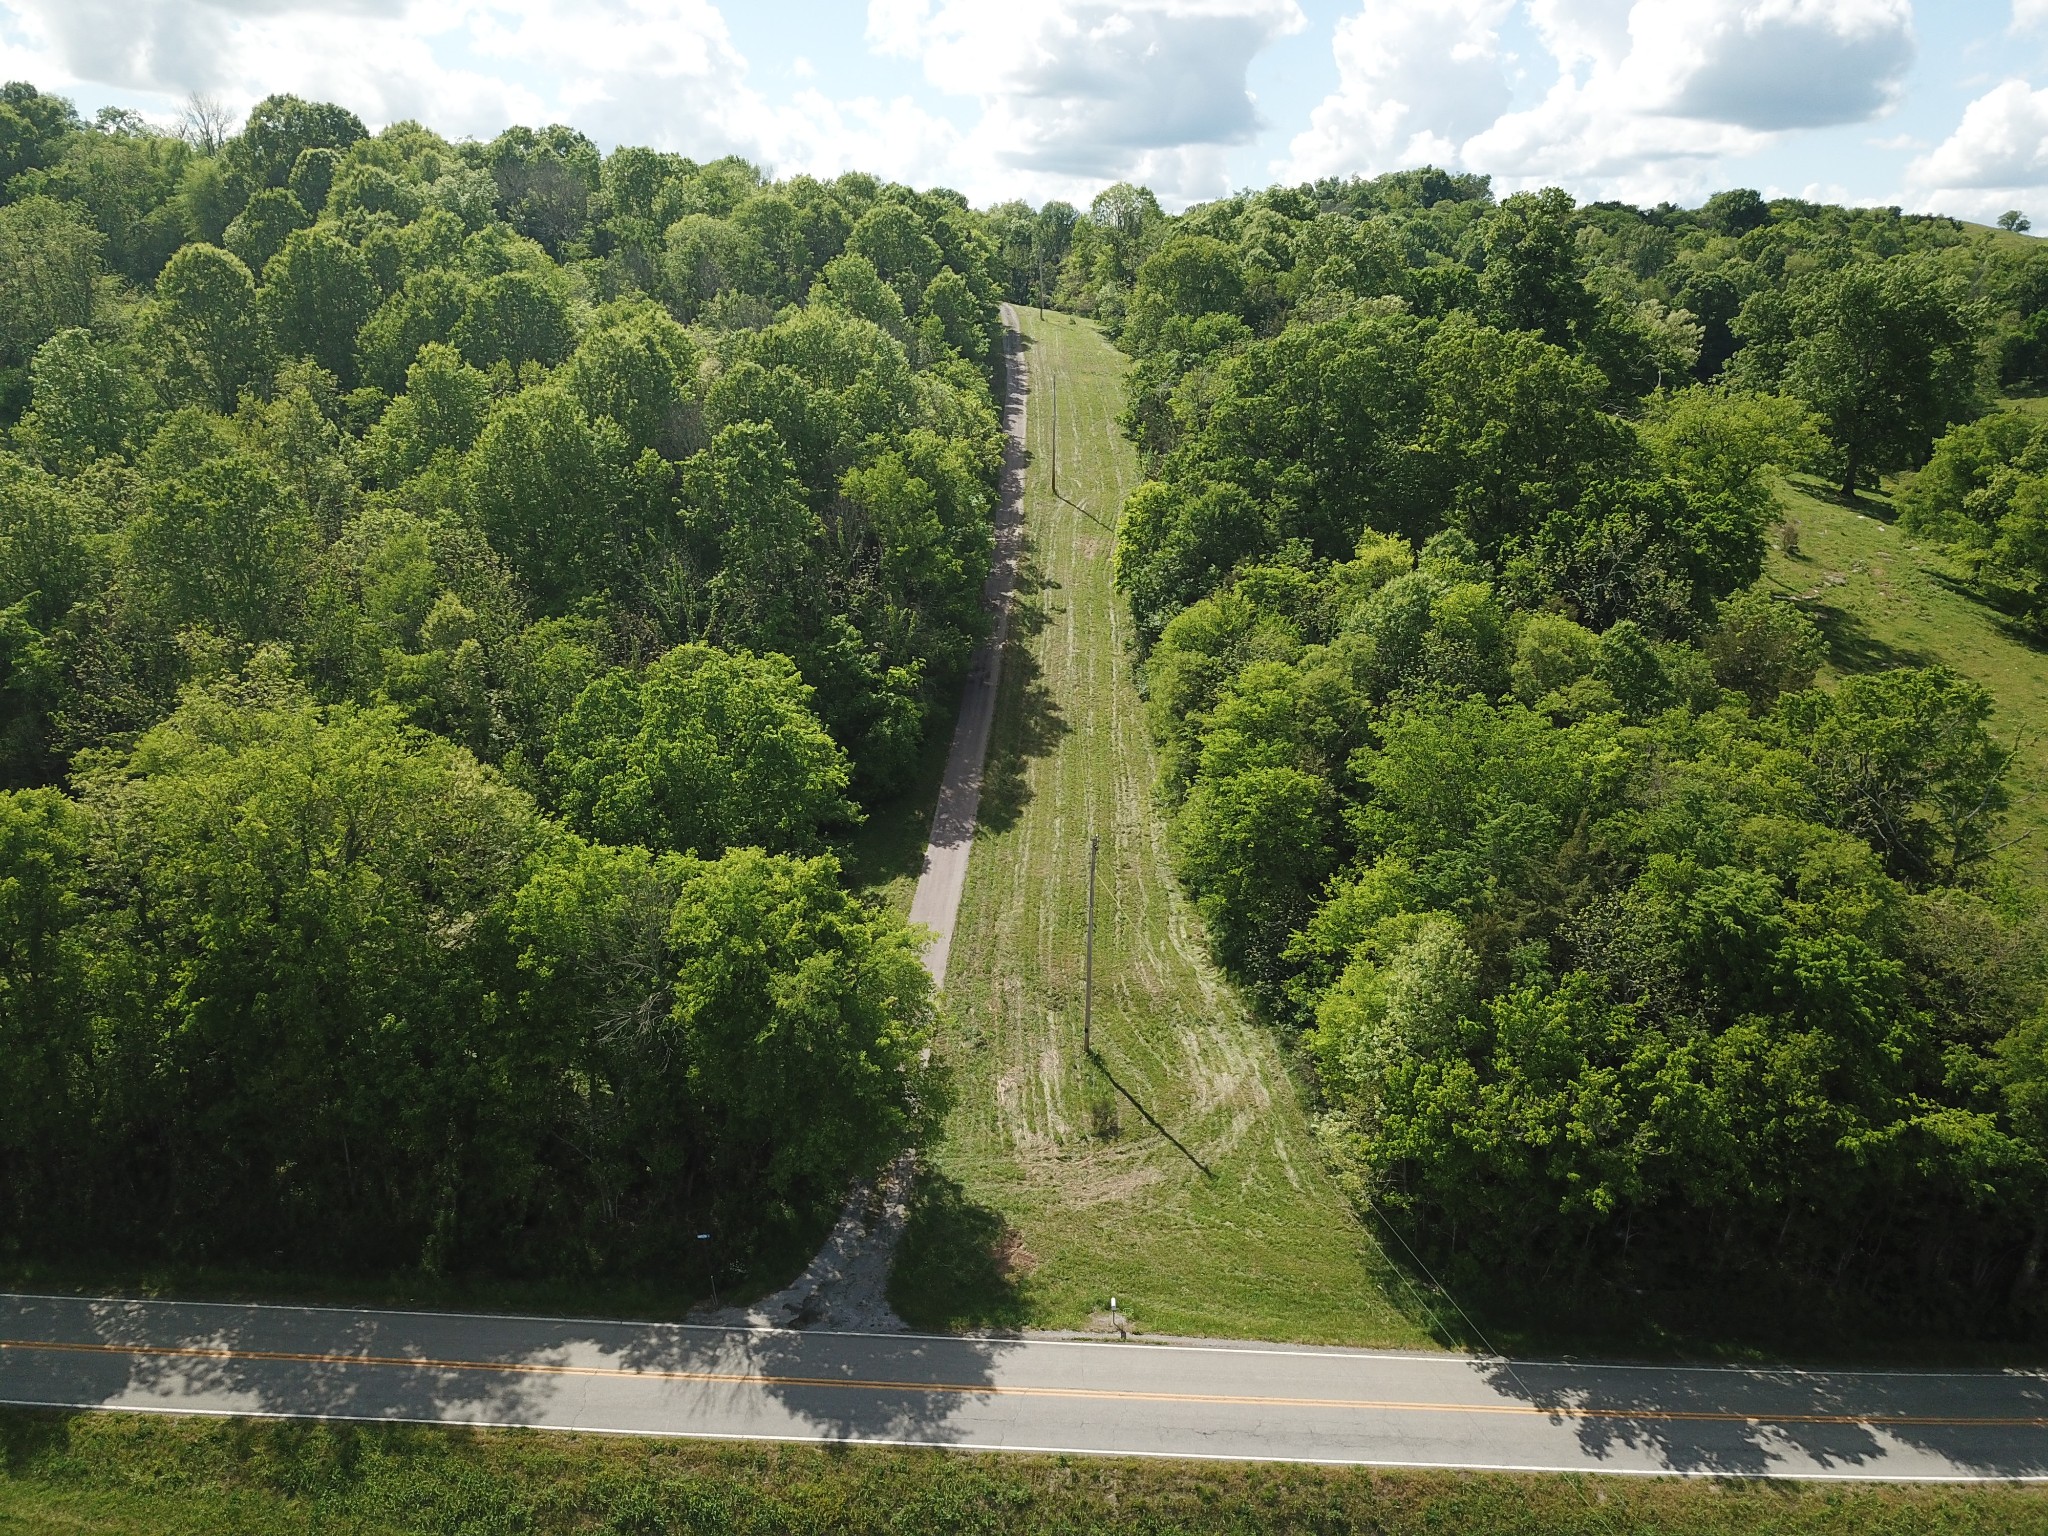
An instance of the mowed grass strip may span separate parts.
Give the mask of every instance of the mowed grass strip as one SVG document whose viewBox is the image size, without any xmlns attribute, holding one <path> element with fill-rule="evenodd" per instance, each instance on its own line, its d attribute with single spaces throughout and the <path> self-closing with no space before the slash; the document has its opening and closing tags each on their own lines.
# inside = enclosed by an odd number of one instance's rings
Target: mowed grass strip
<svg viewBox="0 0 2048 1536">
<path fill-rule="evenodd" d="M 1142 1331 L 1390 1346 L 1429 1343 L 1423 1303 L 1393 1272 L 1326 1173 L 1275 1040 L 1254 1024 L 1207 959 L 1197 920 L 1169 875 L 1167 836 L 1153 796 L 1157 765 L 1133 678 L 1127 613 L 1110 583 L 1115 516 L 1141 472 L 1117 425 L 1125 361 L 1085 320 L 1025 313 L 1031 383 L 1025 553 L 973 859 L 951 958 L 941 1053 L 952 1074 L 956 1103 L 922 1185 L 891 1297 L 916 1326 L 1100 1327 L 1111 1296 Z M 1082 1051 L 1083 959 L 1089 838 L 1101 838 L 1093 1060 Z"/>
<path fill-rule="evenodd" d="M 270 1536 L 312 1532 L 375 1536 L 689 1532 L 734 1536 L 881 1536 L 1222 1533 L 1348 1532 L 1440 1536 L 1732 1536 L 1733 1532 L 1801 1536 L 2030 1536 L 2048 1531 L 2048 1487 L 2014 1485 L 1926 1487 L 1543 1477 L 646 1440 L 402 1426 L 215 1421 L 0 1410 L 0 1531 L 12 1536 Z"/>
<path fill-rule="evenodd" d="M 1940 663 L 1983 685 L 1995 703 L 1992 733 L 2017 753 L 2008 777 L 2013 803 L 1999 864 L 2016 885 L 2036 891 L 2048 888 L 2048 646 L 1976 592 L 1960 563 L 1896 526 L 1888 498 L 1867 497 L 1851 508 L 1813 481 L 1789 483 L 1780 493 L 1785 516 L 1796 528 L 1797 554 L 1774 548 L 1766 572 L 1770 585 L 1816 619 L 1828 640 L 1831 672 L 1837 675 Z"/>
</svg>

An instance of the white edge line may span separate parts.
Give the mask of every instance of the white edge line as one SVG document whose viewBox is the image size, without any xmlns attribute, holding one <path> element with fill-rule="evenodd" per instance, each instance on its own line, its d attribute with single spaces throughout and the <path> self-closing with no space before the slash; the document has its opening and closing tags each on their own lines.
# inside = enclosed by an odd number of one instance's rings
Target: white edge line
<svg viewBox="0 0 2048 1536">
<path fill-rule="evenodd" d="M 789 1328 L 770 1325 L 734 1325 L 568 1315 L 345 1306 L 303 1303 L 231 1302 L 75 1294 L 0 1292 L 0 1304 L 17 1299 L 89 1305 L 114 1304 L 159 1308 L 209 1308 L 227 1310 L 450 1319 L 476 1322 L 505 1321 L 684 1331 L 730 1336 L 813 1337 L 935 1342 L 968 1346 L 1018 1346 L 1126 1350 L 1136 1347 L 1167 1352 L 1395 1362 L 1468 1368 L 1489 1366 L 1536 1367 L 1586 1371 L 1625 1371 L 1836 1380 L 1853 1377 L 2048 1382 L 2048 1367 L 1992 1367 L 1970 1370 L 1895 1370 L 1782 1366 L 1702 1365 L 1548 1359 L 1445 1352 L 1381 1351 L 1343 1346 L 1285 1346 L 1227 1342 L 1205 1343 L 1099 1340 L 1023 1335 L 988 1335 Z"/>
<path fill-rule="evenodd" d="M 1691 1479 L 1757 1483 L 1790 1482 L 1957 1485 L 2048 1484 L 2048 1474 L 1882 1474 L 1789 1471 L 1754 1473 L 1703 1470 L 1467 1462 L 1437 1462 L 1383 1458 L 1353 1458 L 1135 1450 L 859 1436 L 810 1436 L 701 1431 L 597 1428 L 516 1421 L 337 1413 L 286 1413 L 275 1411 L 118 1404 L 89 1404 L 0 1398 L 0 1406 L 30 1409 L 280 1421 L 347 1422 L 591 1435 L 633 1439 L 698 1440 L 932 1449 L 995 1454 L 1064 1455 L 1173 1461 L 1275 1464 L 1523 1474 Z"/>
</svg>

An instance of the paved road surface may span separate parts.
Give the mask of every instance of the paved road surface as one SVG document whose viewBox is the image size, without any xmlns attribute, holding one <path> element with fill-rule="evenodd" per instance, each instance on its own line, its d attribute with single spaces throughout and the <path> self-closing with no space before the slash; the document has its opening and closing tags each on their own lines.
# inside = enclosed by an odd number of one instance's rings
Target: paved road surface
<svg viewBox="0 0 2048 1536">
<path fill-rule="evenodd" d="M 607 1432 L 1462 1468 L 1919 1480 L 2048 1478 L 2048 1373 L 1859 1373 L 1566 1365 L 1282 1346 L 1185 1345 L 774 1331 L 475 1315 L 358 1311 L 0 1295 L 0 1400 L 57 1406 L 525 1426 Z"/>
<path fill-rule="evenodd" d="M 1022 526 L 1021 510 L 1025 463 L 1027 382 L 1015 314 L 1008 305 L 1003 306 L 1007 351 L 1005 418 L 1007 437 L 1003 483 L 995 520 L 995 548 L 983 600 L 991 615 L 991 632 L 974 653 L 936 806 L 922 875 L 914 895 L 909 919 L 934 931 L 923 959 L 938 988 L 944 986 L 950 949 L 977 824 L 980 793 L 1000 681 L 1000 663 L 1008 632 Z"/>
</svg>

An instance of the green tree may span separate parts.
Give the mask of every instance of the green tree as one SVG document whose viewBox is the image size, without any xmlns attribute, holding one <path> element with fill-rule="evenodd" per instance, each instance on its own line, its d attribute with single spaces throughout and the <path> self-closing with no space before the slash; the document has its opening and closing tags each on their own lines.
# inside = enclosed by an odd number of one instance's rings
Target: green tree
<svg viewBox="0 0 2048 1536">
<path fill-rule="evenodd" d="M 1814 623 L 1795 608 L 1773 599 L 1765 590 L 1753 587 L 1722 604 L 1715 627 L 1702 642 L 1718 682 L 1745 695 L 1754 710 L 1767 710 L 1782 694 L 1795 693 L 1810 687 L 1826 654 L 1825 642 Z"/>
<path fill-rule="evenodd" d="M 1502 330 L 1535 332 L 1554 346 L 1570 349 L 1582 344 L 1594 320 L 1594 301 L 1581 279 L 1574 235 L 1574 203 L 1567 194 L 1553 186 L 1538 193 L 1517 193 L 1506 200 L 1480 224 L 1479 237 L 1484 259 L 1478 280 L 1485 319 Z"/>
<path fill-rule="evenodd" d="M 308 102 L 287 93 L 264 98 L 251 109 L 240 134 L 226 145 L 222 158 L 255 187 L 285 187 L 303 152 L 316 148 L 344 150 L 367 137 L 367 130 L 356 115 L 335 104 Z"/>
<path fill-rule="evenodd" d="M 262 326 L 255 283 L 246 264 L 229 252 L 210 245 L 186 245 L 173 257 L 158 280 L 155 305 L 145 319 L 145 335 L 175 396 L 220 410 L 231 409 L 241 389 L 250 381 L 262 357 Z"/>
<path fill-rule="evenodd" d="M 676 963 L 673 1020 L 685 1047 L 691 1097 L 714 1132 L 721 1166 L 747 1175 L 746 1185 L 778 1198 L 837 1199 L 850 1171 L 873 1171 L 927 1130 L 938 1107 L 919 1063 L 935 1021 L 930 980 L 921 963 L 918 938 L 901 918 L 844 891 L 835 859 L 786 859 L 746 848 L 688 869 L 668 932 Z"/>
<path fill-rule="evenodd" d="M 1563 615 L 1536 613 L 1528 615 L 1517 638 L 1511 672 L 1512 689 L 1518 700 L 1533 708 L 1543 708 L 1551 695 L 1561 695 L 1594 672 L 1600 637 Z"/>
<path fill-rule="evenodd" d="M 702 357 L 690 335 L 657 306 L 644 301 L 603 311 L 568 362 L 565 385 L 591 419 L 607 418 L 617 423 L 634 452 L 652 448 L 673 461 L 686 457 L 701 429 L 696 380 Z"/>
<path fill-rule="evenodd" d="M 502 361 L 516 366 L 533 361 L 551 367 L 566 359 L 576 339 L 566 300 L 548 280 L 527 271 L 510 271 L 486 278 L 467 292 L 463 310 L 450 338 L 471 364 L 485 368 Z"/>
<path fill-rule="evenodd" d="M 253 271 L 263 270 L 293 232 L 311 226 L 313 219 L 294 194 L 282 188 L 266 187 L 257 191 L 223 232 L 223 243 Z"/>
<path fill-rule="evenodd" d="M 1185 485 L 1154 481 L 1140 486 L 1126 499 L 1119 520 L 1114 564 L 1116 582 L 1131 602 L 1142 635 L 1157 633 L 1172 615 L 1224 581 L 1238 564 L 1268 553 L 1276 542 L 1272 514 L 1239 486 L 1227 482 Z"/>
<path fill-rule="evenodd" d="M 1171 238 L 1142 265 L 1137 276 L 1133 303 L 1140 304 L 1153 295 L 1174 314 L 1194 316 L 1210 313 L 1241 313 L 1245 302 L 1245 274 L 1234 249 L 1220 240 L 1196 234 Z"/>
<path fill-rule="evenodd" d="M 1959 281 L 1925 259 L 1902 257 L 1884 261 L 1858 261 L 1796 281 L 1783 298 L 1782 386 L 1813 405 L 1838 456 L 1844 496 L 1852 496 L 1871 474 L 1917 465 L 1927 457 L 1934 439 L 1952 423 L 1973 414 L 1978 396 L 1982 318 Z M 1737 334 L 1769 342 L 1773 311 L 1754 299 L 1737 322 Z M 1769 373 L 1774 358 L 1770 347 L 1760 349 L 1750 374 Z"/>
<path fill-rule="evenodd" d="M 307 356 L 348 386 L 356 378 L 356 335 L 379 302 L 379 290 L 367 264 L 358 249 L 323 229 L 295 230 L 266 268 L 259 304 L 277 352 L 286 357 Z"/>
<path fill-rule="evenodd" d="M 856 252 L 847 252 L 826 263 L 810 294 L 810 304 L 838 309 L 874 324 L 893 337 L 901 338 L 907 333 L 906 310 L 899 292 L 887 283 L 869 259 Z"/>
<path fill-rule="evenodd" d="M 102 1041 L 113 1070 L 159 1085 L 129 1105 L 111 1104 L 98 1130 L 111 1144 L 98 1207 L 103 1242 L 162 1242 L 179 1222 L 186 1250 L 235 1258 L 261 1251 L 339 1266 L 411 1267 L 461 1261 L 465 1206 L 485 1235 L 505 1206 L 491 1197 L 530 1169 L 532 1156 L 513 1156 L 524 1137 L 496 1135 L 488 1078 L 519 1069 L 493 1035 L 485 985 L 493 913 L 507 897 L 541 831 L 532 806 L 446 742 L 404 730 L 392 713 L 312 709 L 271 650 L 246 679 L 189 699 L 120 762 L 81 787 L 117 851 L 103 874 L 137 893 L 136 908 L 104 911 L 92 931 L 101 944 Z M 125 1210 L 118 1202 L 148 1192 L 156 1199 Z"/>
<path fill-rule="evenodd" d="M 861 215 L 848 235 L 846 253 L 866 259 L 895 292 L 905 313 L 914 313 L 920 307 L 925 289 L 943 265 L 943 254 L 916 211 L 900 202 L 889 201 L 876 204 Z"/>
<path fill-rule="evenodd" d="M 709 536 L 717 551 L 717 569 L 709 584 L 717 631 L 753 648 L 786 646 L 812 626 L 802 621 L 813 546 L 824 530 L 805 500 L 787 452 L 773 427 L 752 423 L 726 426 L 684 468 L 684 497 L 692 523 Z"/>
<path fill-rule="evenodd" d="M 324 210 L 330 191 L 341 164 L 341 156 L 333 147 L 313 146 L 301 150 L 290 171 L 287 186 L 292 196 L 308 214 L 316 217 Z"/>
<path fill-rule="evenodd" d="M 62 769 L 53 738 L 53 717 L 69 700 L 59 629 L 105 578 L 91 538 L 95 509 L 53 477 L 11 456 L 0 454 L 0 786 L 48 783 Z"/>
<path fill-rule="evenodd" d="M 463 466 L 465 500 L 493 545 L 511 565 L 543 611 L 560 612 L 576 599 L 608 584 L 629 553 L 637 530 L 626 521 L 631 489 L 625 442 L 614 425 L 589 422 L 566 390 L 552 383 L 522 391 L 496 405 Z"/>
<path fill-rule="evenodd" d="M 53 1175 L 51 1149 L 76 1144 L 83 1104 L 77 1064 L 87 1057 L 90 1014 L 84 1004 L 80 921 L 86 908 L 81 885 L 90 824 L 71 801 L 52 789 L 0 794 L 0 921 L 0 1050 L 10 1067 L 0 1078 L 0 1212 L 0 1227 L 17 1232 L 49 1217 L 46 1202 L 64 1200 L 63 1181 Z"/>
<path fill-rule="evenodd" d="M 713 856 L 729 846 L 757 846 L 776 852 L 814 852 L 826 829 L 856 819 L 846 795 L 848 760 L 812 714 L 813 691 L 784 656 L 729 653 L 701 644 L 672 650 L 640 675 L 614 670 L 593 682 L 562 721 L 546 767 L 562 786 L 561 802 L 575 824 L 603 840 Z"/>
<path fill-rule="evenodd" d="M 979 365 L 986 361 L 990 350 L 990 321 L 965 278 L 948 267 L 938 273 L 926 287 L 922 300 L 922 313 L 927 320 L 936 322 L 944 344 L 969 362 Z"/>
<path fill-rule="evenodd" d="M 10 180 L 24 172 L 50 165 L 56 160 L 65 144 L 82 126 L 70 101 L 43 93 L 27 82 L 13 81 L 0 88 L 0 179 Z"/>
<path fill-rule="evenodd" d="M 1292 766 L 1267 766 L 1216 780 L 1199 779 L 1172 826 L 1179 867 L 1190 887 L 1220 958 L 1233 968 L 1267 981 L 1288 935 L 1304 923 L 1313 909 L 1313 895 L 1331 869 L 1330 793 L 1326 782 Z"/>
<path fill-rule="evenodd" d="M 437 267 L 412 275 L 375 310 L 362 327 L 357 340 L 363 378 L 372 386 L 391 392 L 398 391 L 423 346 L 451 341 L 468 307 L 472 284 L 462 273 Z"/>
<path fill-rule="evenodd" d="M 0 206 L 0 367 L 25 366 L 37 348 L 61 330 L 86 326 L 91 320 L 104 237 L 87 223 L 73 207 L 39 195 Z"/>
<path fill-rule="evenodd" d="M 144 512 L 126 531 L 124 558 L 135 583 L 157 596 L 172 627 L 201 624 L 248 644 L 288 637 L 301 607 L 317 535 L 304 505 L 272 467 L 237 444 L 222 422 L 188 407 L 170 417 L 145 454 L 141 465 L 148 488 Z"/>
<path fill-rule="evenodd" d="M 1784 700 L 1780 715 L 1811 762 L 1818 802 L 1831 820 L 1867 840 L 1900 878 L 1926 885 L 1953 881 L 1986 854 L 2008 797 L 2002 780 L 2014 754 L 1990 735 L 1991 698 L 1981 686 L 1939 667 L 1896 670 L 1844 679 L 1833 695 L 1811 691 Z"/>
<path fill-rule="evenodd" d="M 439 453 L 465 454 L 477 440 L 489 413 L 491 399 L 490 382 L 481 372 L 468 366 L 451 346 L 432 342 L 423 348 L 405 376 L 405 392 L 393 401 L 378 424 L 364 437 L 364 452 L 382 483 L 393 488 L 428 466 Z"/>
<path fill-rule="evenodd" d="M 16 440 L 51 470 L 75 476 L 98 458 L 115 454 L 132 458 L 155 402 L 131 353 L 95 341 L 86 330 L 62 331 L 37 350 L 32 368 L 31 407 L 15 430 Z"/>
</svg>

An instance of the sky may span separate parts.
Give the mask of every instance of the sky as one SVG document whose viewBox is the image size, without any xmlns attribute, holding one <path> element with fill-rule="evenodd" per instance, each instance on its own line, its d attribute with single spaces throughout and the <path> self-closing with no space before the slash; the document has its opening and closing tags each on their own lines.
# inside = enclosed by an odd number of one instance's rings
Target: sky
<svg viewBox="0 0 2048 1536">
<path fill-rule="evenodd" d="M 452 137 L 490 137 L 509 123 L 569 122 L 608 148 L 637 142 L 705 158 L 737 152 L 779 174 L 864 169 L 916 185 L 951 185 L 982 206 L 1007 199 L 1086 201 L 1114 180 L 1143 181 L 1172 209 L 1242 188 L 1432 164 L 1490 175 L 1499 193 L 1558 184 L 1579 198 L 1694 204 L 1724 186 L 1986 219 L 2015 206 L 2048 221 L 2048 0 L 1240 0 L 381 0 L 0 0 L 0 74 L 72 96 L 85 112 L 122 105 L 167 123 L 190 92 L 206 92 L 238 111 L 277 90 L 345 103 L 373 127 L 413 117 Z"/>
</svg>

